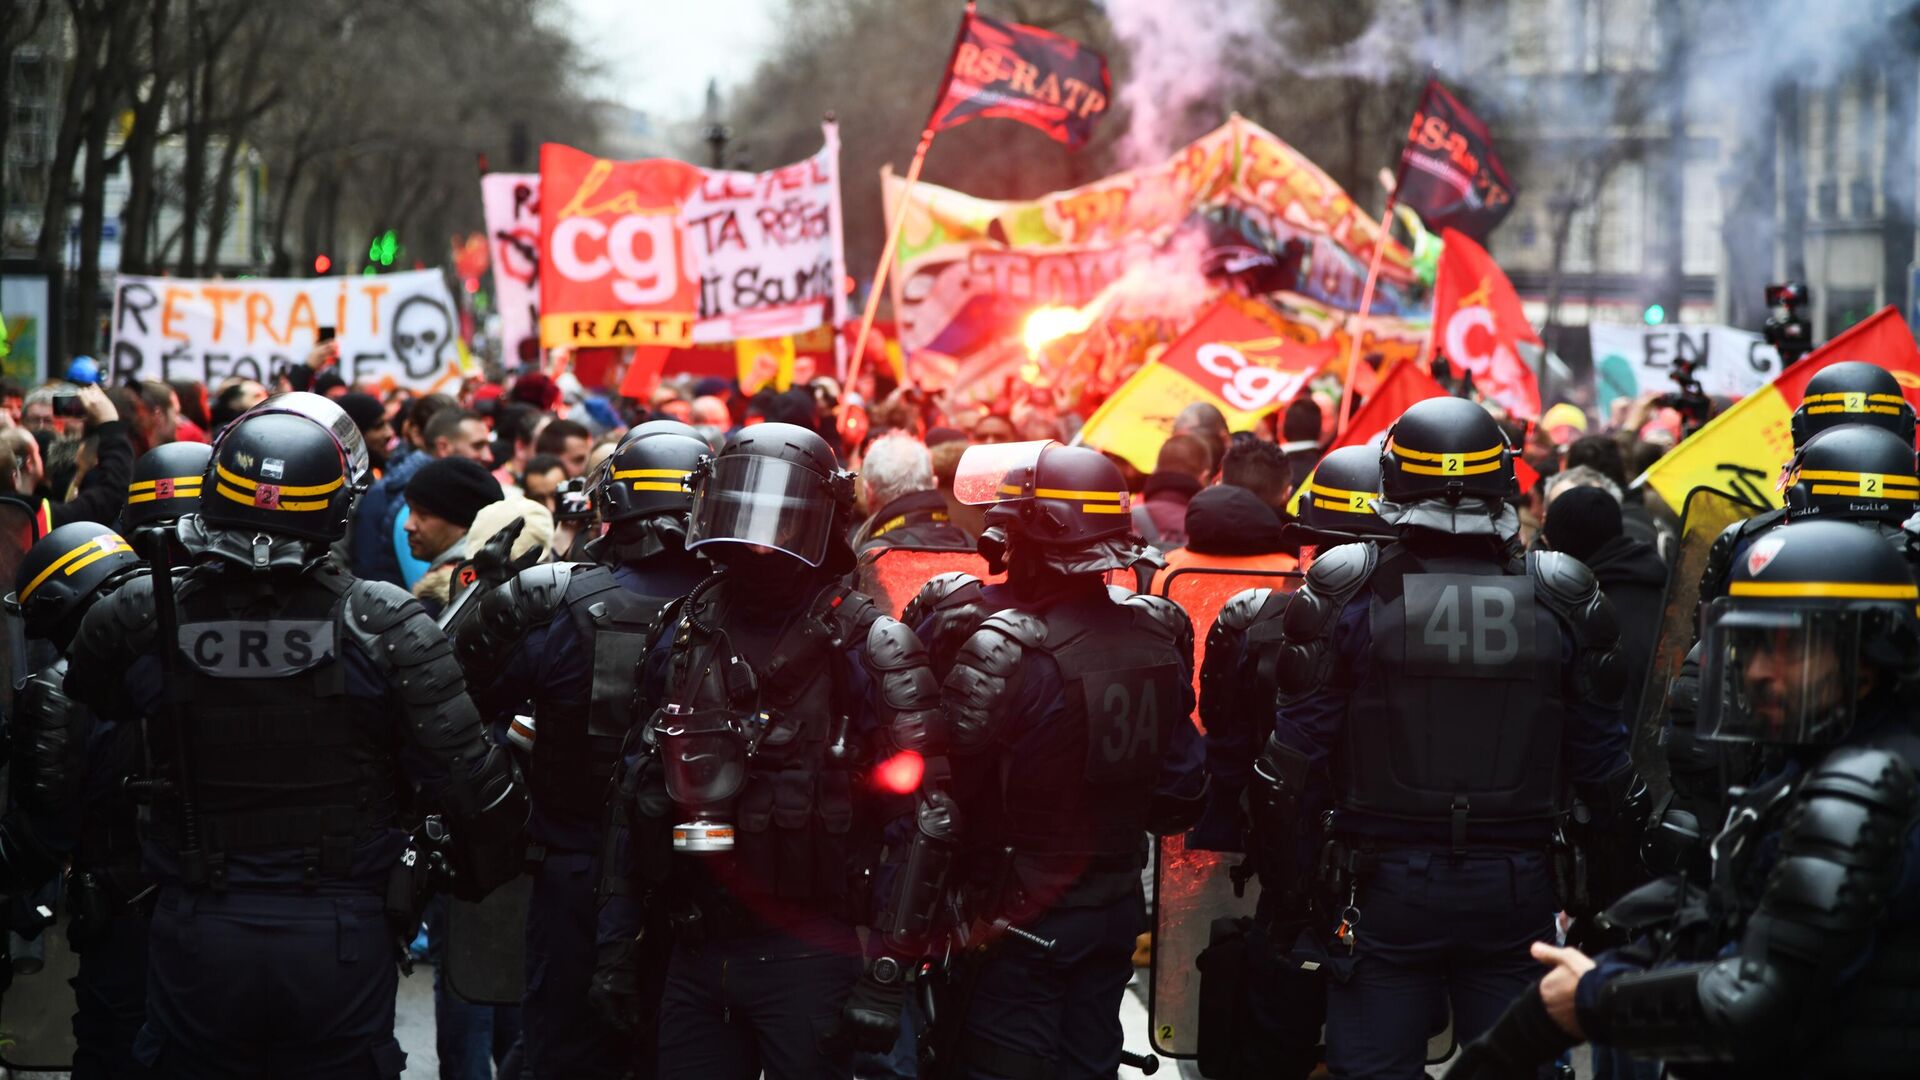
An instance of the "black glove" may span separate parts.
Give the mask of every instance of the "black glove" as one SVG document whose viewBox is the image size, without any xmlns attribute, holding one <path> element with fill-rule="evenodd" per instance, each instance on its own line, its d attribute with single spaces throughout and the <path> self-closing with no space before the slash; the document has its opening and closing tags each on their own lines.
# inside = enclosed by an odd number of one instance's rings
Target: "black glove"
<svg viewBox="0 0 1920 1080">
<path fill-rule="evenodd" d="M 589 1003 L 602 1020 L 614 1030 L 624 1035 L 633 1033 L 639 1008 L 634 940 L 624 940 L 601 946 L 588 992 Z"/>
<path fill-rule="evenodd" d="M 904 980 L 897 978 L 886 983 L 875 979 L 870 968 L 857 982 L 845 1006 L 832 1043 L 871 1053 L 885 1053 L 893 1048 L 898 1039 L 906 992 Z M 878 963 L 892 963 L 886 959 Z"/>
<path fill-rule="evenodd" d="M 519 568 L 514 565 L 511 548 L 526 524 L 526 518 L 514 518 L 491 536 L 472 557 L 471 563 L 475 572 L 475 586 L 490 588 L 507 583 Z"/>
<path fill-rule="evenodd" d="M 1445 1075 L 1444 1080 L 1534 1080 L 1538 1069 L 1574 1045 L 1576 1040 L 1559 1027 L 1547 1012 L 1537 981 L 1514 1000 L 1493 1027 L 1463 1047 L 1459 1058 Z"/>
</svg>

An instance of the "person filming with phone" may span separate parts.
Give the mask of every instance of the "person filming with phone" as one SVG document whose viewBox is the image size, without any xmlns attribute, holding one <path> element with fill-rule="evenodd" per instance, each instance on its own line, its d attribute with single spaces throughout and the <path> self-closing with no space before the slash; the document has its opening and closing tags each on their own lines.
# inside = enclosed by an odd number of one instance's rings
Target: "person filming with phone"
<svg viewBox="0 0 1920 1080">
<path fill-rule="evenodd" d="M 55 415 L 84 418 L 83 440 L 92 450 L 80 456 L 92 465 L 77 474 L 65 490 L 53 491 L 49 485 L 41 444 L 32 431 L 8 423 L 0 431 L 0 497 L 9 502 L 28 504 L 27 509 L 44 523 L 43 532 L 76 521 L 114 522 L 122 507 L 133 468 L 134 452 L 127 425 L 106 392 L 95 384 L 56 394 L 52 402 Z"/>
</svg>

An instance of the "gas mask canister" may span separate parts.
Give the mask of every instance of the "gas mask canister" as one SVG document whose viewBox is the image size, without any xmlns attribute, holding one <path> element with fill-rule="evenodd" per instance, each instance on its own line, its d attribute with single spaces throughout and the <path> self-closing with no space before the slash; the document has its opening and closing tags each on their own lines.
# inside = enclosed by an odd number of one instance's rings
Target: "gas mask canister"
<svg viewBox="0 0 1920 1080">
<path fill-rule="evenodd" d="M 764 729 L 764 717 L 745 718 L 720 710 L 686 710 L 677 704 L 668 704 L 654 719 L 654 738 L 663 766 L 667 793 L 684 817 L 673 829 L 673 850 L 685 854 L 729 853 L 734 847 L 734 802 L 744 785 L 757 731 Z"/>
</svg>

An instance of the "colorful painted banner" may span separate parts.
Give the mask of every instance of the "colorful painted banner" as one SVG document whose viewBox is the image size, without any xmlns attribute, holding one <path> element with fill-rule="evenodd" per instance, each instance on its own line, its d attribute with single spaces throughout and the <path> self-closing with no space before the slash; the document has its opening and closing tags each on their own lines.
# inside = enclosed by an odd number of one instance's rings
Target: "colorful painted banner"
<svg viewBox="0 0 1920 1080">
<path fill-rule="evenodd" d="M 1800 403 L 1808 380 L 1827 365 L 1841 361 L 1866 361 L 1888 369 L 1900 384 L 1907 399 L 1920 409 L 1920 351 L 1898 309 L 1889 305 L 1807 356 L 1771 382 L 1747 396 L 1676 446 L 1635 482 L 1649 485 L 1672 507 L 1684 507 L 1689 493 L 1697 487 L 1714 488 L 1756 505 L 1780 507 L 1779 475 L 1792 453 L 1790 415 Z"/>
<path fill-rule="evenodd" d="M 485 226 L 492 256 L 495 307 L 501 318 L 501 343 L 503 356 L 509 361 L 532 365 L 540 360 L 538 325 L 539 307 L 538 278 L 540 263 L 540 176 L 536 173 L 491 173 L 480 178 Z"/>
<path fill-rule="evenodd" d="M 1293 244 L 1312 252 L 1312 273 L 1296 290 L 1332 306 L 1356 310 L 1373 245 L 1385 242 L 1382 292 L 1373 309 L 1383 315 L 1412 314 L 1396 288 L 1411 279 L 1409 253 L 1379 231 L 1379 223 L 1312 162 L 1260 126 L 1237 116 L 1163 162 L 1029 201 L 988 201 L 925 183 L 915 185 L 907 205 L 895 279 L 895 298 L 902 342 L 909 356 L 931 351 L 957 363 L 1018 335 L 1022 319 L 1039 304 L 1083 306 L 1121 279 L 1129 269 L 1172 249 L 1177 235 L 1204 234 L 1214 222 L 1229 222 L 1235 243 L 1277 256 Z M 882 173 L 890 216 L 905 194 L 904 182 Z M 1197 315 L 1204 297 L 1186 315 Z"/>
<path fill-rule="evenodd" d="M 1332 341 L 1307 346 L 1286 338 L 1279 319 L 1258 303 L 1230 296 L 1222 298 L 1156 360 L 1145 365 L 1114 392 L 1086 422 L 1079 439 L 1086 445 L 1124 457 L 1143 472 L 1152 472 L 1161 445 L 1170 437 L 1174 417 L 1187 405 L 1205 402 L 1220 409 L 1231 431 L 1249 430 L 1265 415 L 1286 405 L 1336 354 Z"/>
<path fill-rule="evenodd" d="M 426 270 L 381 275 L 303 279 L 189 279 L 120 275 L 116 284 L 110 365 L 102 380 L 115 385 L 127 378 L 190 378 L 213 386 L 231 375 L 267 383 L 289 366 L 304 362 L 322 327 L 331 328 L 339 342 L 339 374 L 348 381 L 439 389 L 459 378 L 464 369 L 458 338 L 456 310 L 440 271 Z"/>
</svg>

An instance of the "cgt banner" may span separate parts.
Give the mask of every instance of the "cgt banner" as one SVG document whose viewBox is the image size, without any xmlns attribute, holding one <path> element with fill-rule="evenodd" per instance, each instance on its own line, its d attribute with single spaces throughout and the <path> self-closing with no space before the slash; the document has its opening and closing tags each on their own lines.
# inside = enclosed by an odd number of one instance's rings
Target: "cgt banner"
<svg viewBox="0 0 1920 1080">
<path fill-rule="evenodd" d="M 802 161 L 762 173 L 705 169 L 667 160 L 615 163 L 560 146 L 543 147 L 542 175 L 498 180 L 498 196 L 489 196 L 489 232 L 501 243 L 501 232 L 493 226 L 495 201 L 517 235 L 532 232 L 537 262 L 522 276 L 538 282 L 541 344 L 676 346 L 789 336 L 845 321 L 845 268 L 837 125 L 825 124 L 821 151 Z M 545 192 L 567 191 L 544 204 L 566 219 L 547 233 L 539 209 Z"/>
<path fill-rule="evenodd" d="M 464 369 L 458 342 L 456 310 L 441 273 L 430 270 L 379 275 L 288 279 L 202 280 L 121 275 L 116 284 L 110 370 L 104 381 L 116 384 L 127 378 L 192 378 L 211 386 L 232 375 L 267 383 L 287 367 L 304 361 L 323 328 L 330 328 L 340 343 L 340 375 L 351 383 L 365 381 L 435 390 L 459 378 Z"/>
</svg>

